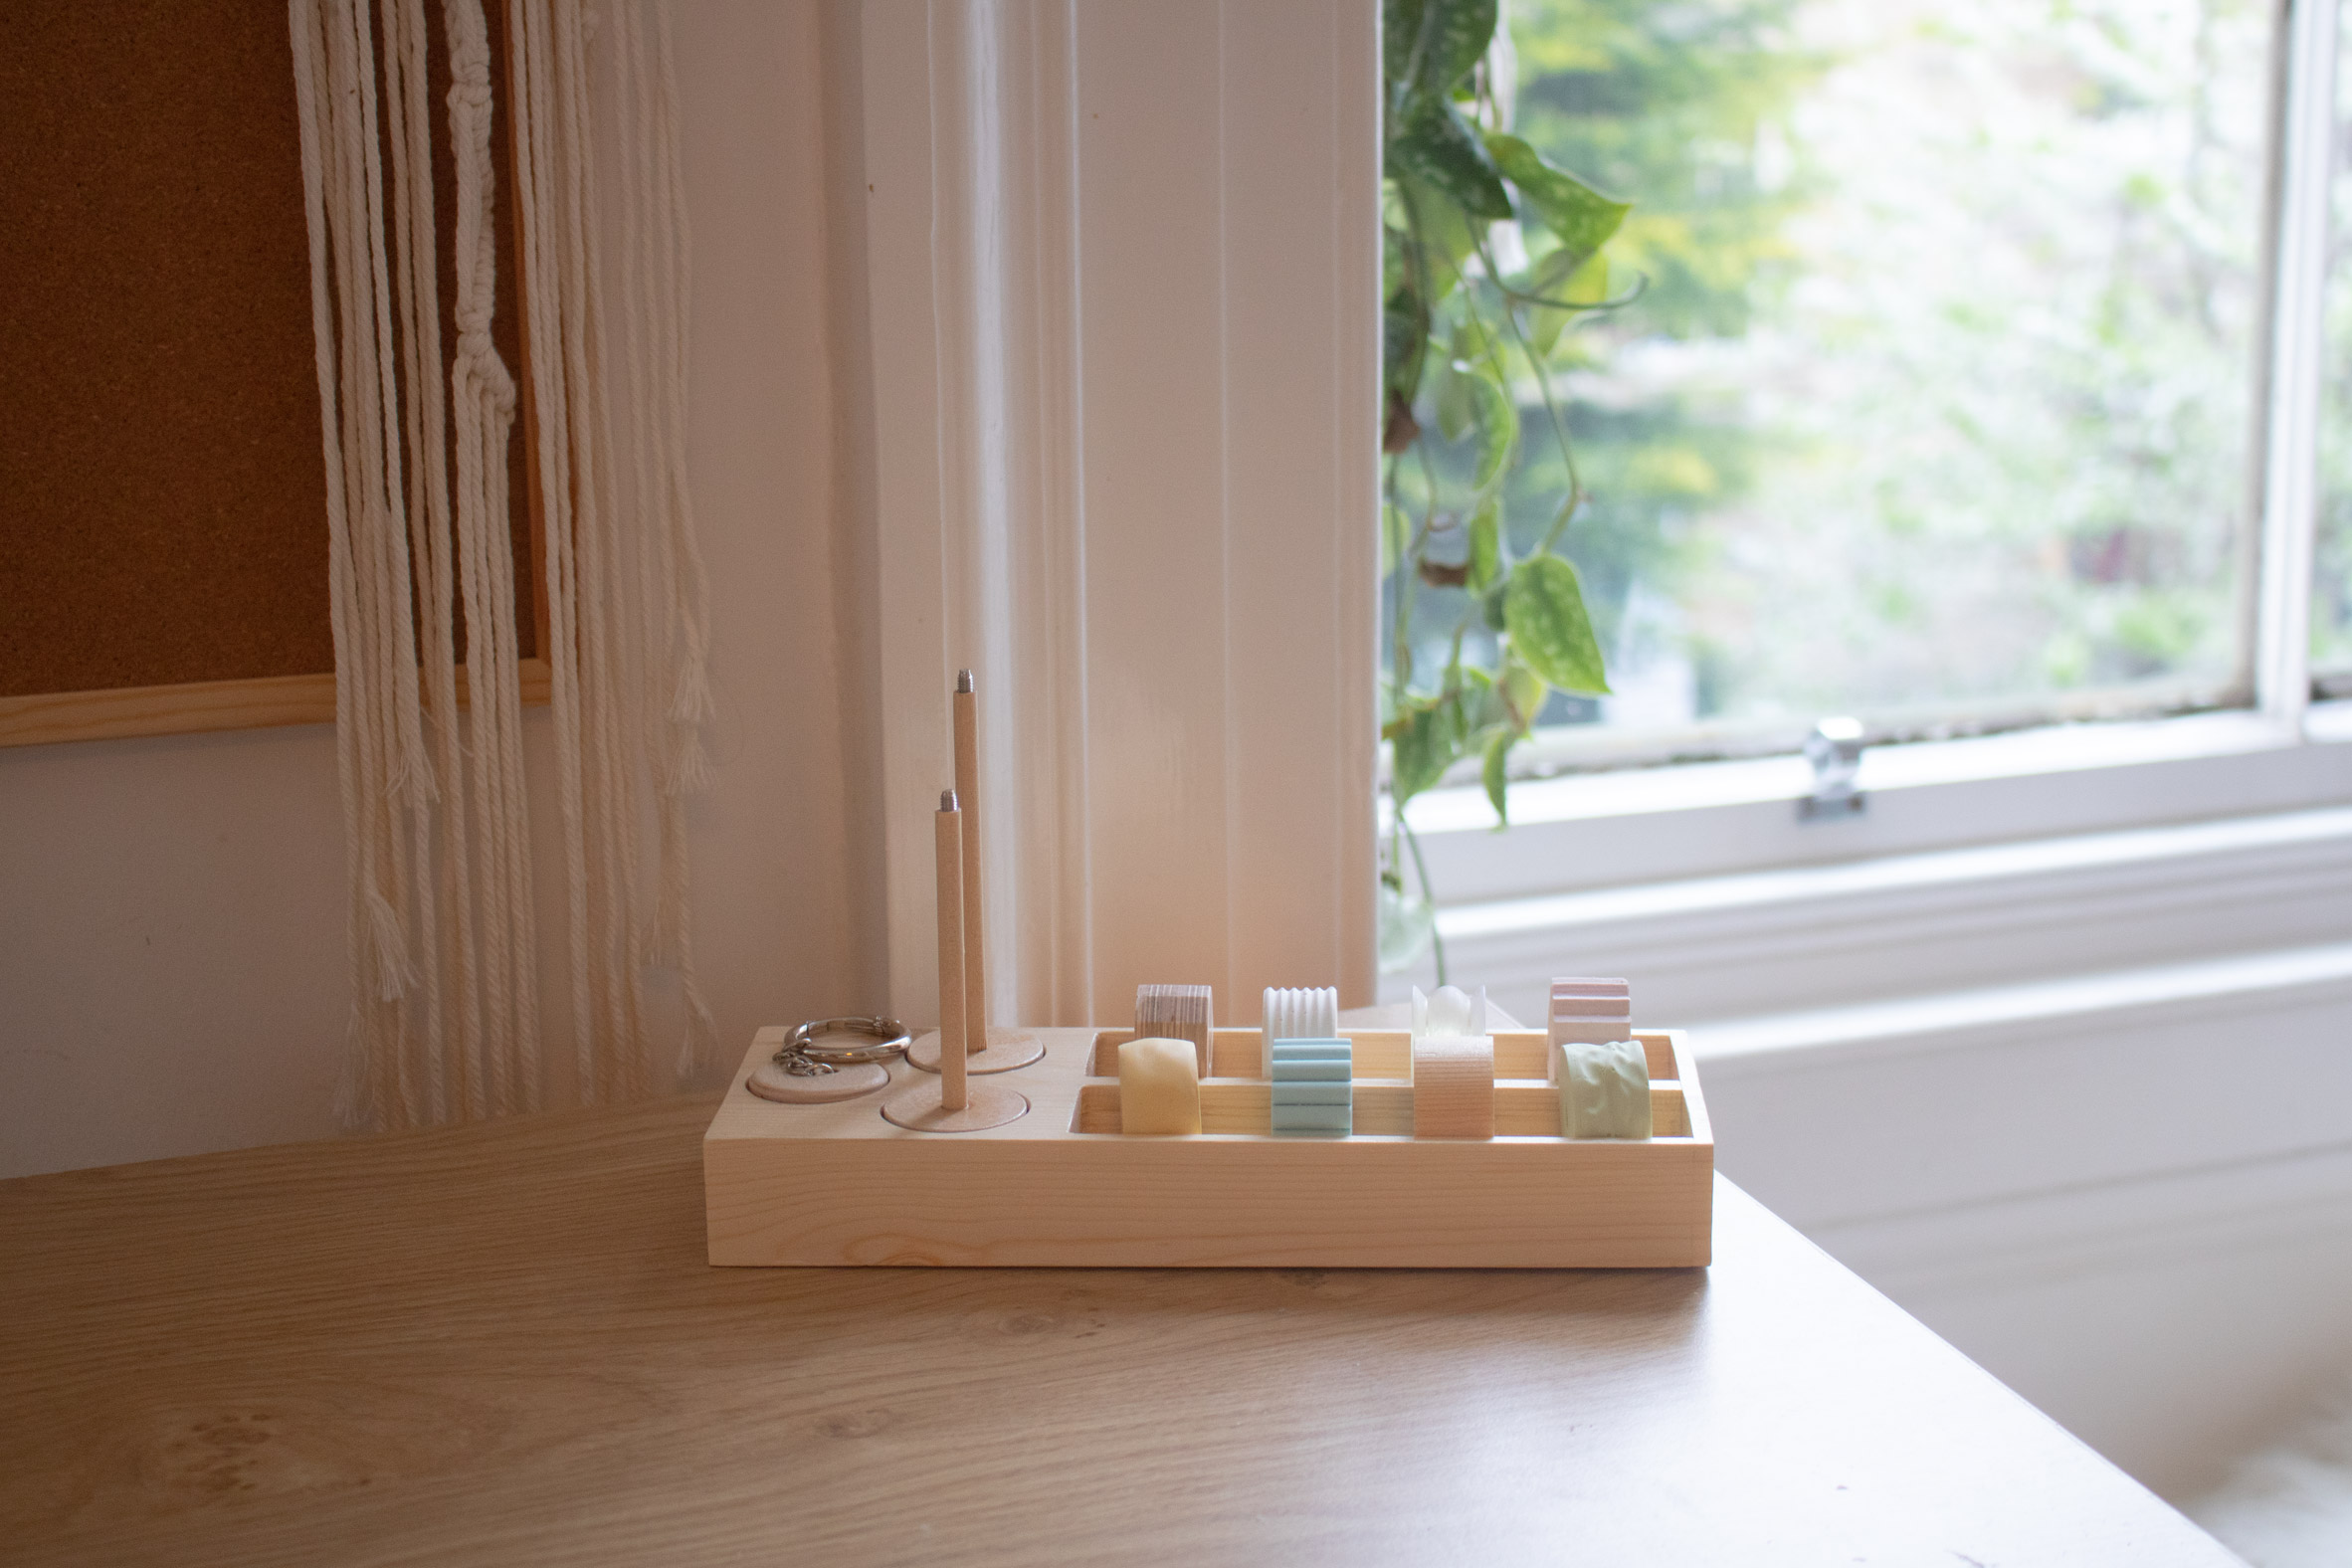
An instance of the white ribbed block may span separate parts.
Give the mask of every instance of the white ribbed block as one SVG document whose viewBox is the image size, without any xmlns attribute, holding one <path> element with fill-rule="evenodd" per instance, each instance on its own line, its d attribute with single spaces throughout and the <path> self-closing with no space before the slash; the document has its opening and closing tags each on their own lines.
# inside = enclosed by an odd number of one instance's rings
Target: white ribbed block
<svg viewBox="0 0 2352 1568">
<path fill-rule="evenodd" d="M 1336 987 L 1287 989 L 1266 988 L 1262 1016 L 1262 1042 L 1261 1076 L 1270 1076 L 1273 1043 L 1278 1040 L 1325 1040 L 1339 1037 Z"/>
</svg>

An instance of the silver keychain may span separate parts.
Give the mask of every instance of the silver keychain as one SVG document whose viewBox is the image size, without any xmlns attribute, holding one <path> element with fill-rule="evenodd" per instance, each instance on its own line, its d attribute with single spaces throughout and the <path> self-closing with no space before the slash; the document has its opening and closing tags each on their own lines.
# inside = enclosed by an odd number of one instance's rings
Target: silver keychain
<svg viewBox="0 0 2352 1568">
<path fill-rule="evenodd" d="M 773 1061 L 790 1077 L 816 1077 L 834 1074 L 843 1066 L 882 1062 L 902 1056 L 910 1042 L 910 1036 L 896 1020 L 879 1016 L 849 1016 L 810 1021 L 793 1027 Z M 856 1046 L 818 1046 L 817 1038 L 830 1035 L 865 1036 L 870 1043 Z"/>
</svg>

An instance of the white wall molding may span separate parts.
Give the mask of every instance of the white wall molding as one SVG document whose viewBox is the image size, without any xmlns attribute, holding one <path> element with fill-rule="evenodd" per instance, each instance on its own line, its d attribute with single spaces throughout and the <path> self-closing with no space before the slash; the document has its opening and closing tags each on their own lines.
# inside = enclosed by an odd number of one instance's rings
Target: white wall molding
<svg viewBox="0 0 2352 1568">
<path fill-rule="evenodd" d="M 2026 1195 L 1821 1224 L 1809 1233 L 1815 1241 L 1891 1293 L 1938 1294 L 2052 1283 L 2090 1271 L 2128 1270 L 2190 1254 L 2216 1257 L 2352 1231 L 2352 1142 L 2269 1156 L 2070 1186 Z"/>
<path fill-rule="evenodd" d="M 2352 943 L 2336 943 L 2128 970 L 2072 975 L 2016 985 L 1730 1021 L 1694 1030 L 1694 1048 L 1715 1079 L 1734 1080 L 1745 1077 L 1970 1049 L 1992 1038 L 2041 1040 L 2112 1034 L 2150 1011 L 2170 1020 L 2227 1019 L 2310 995 L 2352 997 Z"/>
<path fill-rule="evenodd" d="M 863 12 L 870 337 L 874 369 L 890 1006 L 911 1020 L 936 1011 L 928 816 L 948 778 L 945 692 L 958 666 L 981 672 L 994 1003 L 1000 1021 L 1078 1022 L 1119 1015 L 1139 979 L 1212 981 L 1239 1018 L 1265 984 L 1338 983 L 1354 1002 L 1372 993 L 1373 699 L 1378 314 L 1376 11 L 1340 0 L 1166 7 L 1135 0 L 875 0 Z"/>
<path fill-rule="evenodd" d="M 1795 1223 L 1808 1228 L 2013 1198 L 2352 1143 L 2352 942 L 2204 964 L 2121 972 L 1999 992 L 1854 1010 L 1856 1027 L 1841 1031 L 1835 1013 L 1809 1015 L 1821 1039 L 1711 1058 L 1708 1041 L 1737 1041 L 1740 1025 L 1695 1034 L 1725 1169 Z"/>
</svg>

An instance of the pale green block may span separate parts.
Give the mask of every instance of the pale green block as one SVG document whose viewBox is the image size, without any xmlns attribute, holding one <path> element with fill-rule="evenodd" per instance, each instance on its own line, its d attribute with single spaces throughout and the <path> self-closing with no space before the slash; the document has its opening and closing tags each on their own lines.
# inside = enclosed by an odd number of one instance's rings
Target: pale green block
<svg viewBox="0 0 2352 1568">
<path fill-rule="evenodd" d="M 1589 1138 L 1648 1139 L 1654 1134 L 1646 1055 L 1640 1043 L 1628 1040 L 1603 1044 L 1565 1043 L 1554 1048 L 1556 1073 L 1560 1095 L 1562 1136 L 1572 1139 Z"/>
</svg>

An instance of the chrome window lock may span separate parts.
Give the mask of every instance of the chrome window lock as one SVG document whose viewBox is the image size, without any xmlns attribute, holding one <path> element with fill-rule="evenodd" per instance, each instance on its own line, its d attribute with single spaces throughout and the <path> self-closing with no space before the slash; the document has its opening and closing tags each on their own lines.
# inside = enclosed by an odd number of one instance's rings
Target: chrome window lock
<svg viewBox="0 0 2352 1568">
<path fill-rule="evenodd" d="M 1804 744 L 1804 754 L 1814 770 L 1813 792 L 1798 801 L 1800 821 L 1809 822 L 1839 820 L 1862 814 L 1867 800 L 1856 785 L 1864 744 L 1862 723 L 1853 717 L 1829 717 L 1819 720 Z"/>
</svg>

